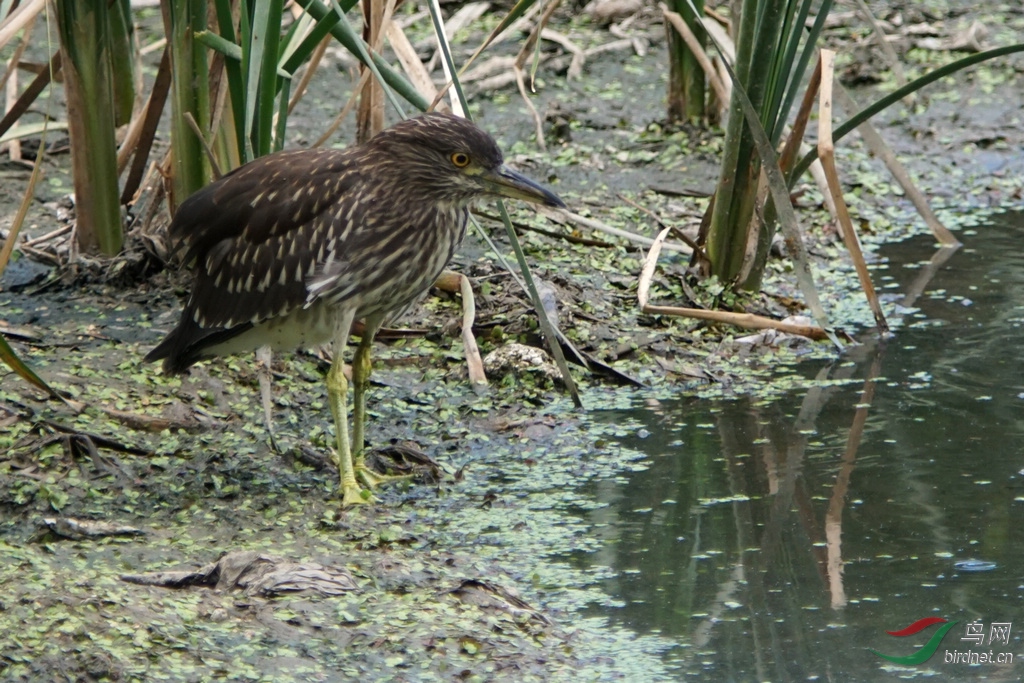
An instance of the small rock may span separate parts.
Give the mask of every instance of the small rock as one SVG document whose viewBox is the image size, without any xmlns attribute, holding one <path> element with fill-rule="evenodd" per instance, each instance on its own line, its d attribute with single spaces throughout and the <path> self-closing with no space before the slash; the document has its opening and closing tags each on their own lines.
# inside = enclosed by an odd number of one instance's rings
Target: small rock
<svg viewBox="0 0 1024 683">
<path fill-rule="evenodd" d="M 488 375 L 499 376 L 511 373 L 516 374 L 523 372 L 538 372 L 553 380 L 561 380 L 561 374 L 543 349 L 512 342 L 504 345 L 488 354 L 483 360 L 485 370 Z"/>
<path fill-rule="evenodd" d="M 584 12 L 590 15 L 596 23 L 603 25 L 613 23 L 629 17 L 639 12 L 643 6 L 643 0 L 595 0 L 584 7 Z"/>
</svg>

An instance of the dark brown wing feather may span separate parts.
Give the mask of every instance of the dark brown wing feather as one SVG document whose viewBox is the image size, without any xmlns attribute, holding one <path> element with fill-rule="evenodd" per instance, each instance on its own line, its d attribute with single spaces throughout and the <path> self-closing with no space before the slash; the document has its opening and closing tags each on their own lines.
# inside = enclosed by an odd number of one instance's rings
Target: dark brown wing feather
<svg viewBox="0 0 1024 683">
<path fill-rule="evenodd" d="M 184 250 L 186 262 L 195 262 L 195 282 L 178 327 L 147 356 L 147 360 L 166 359 L 165 369 L 180 372 L 202 357 L 201 349 L 222 342 L 251 328 L 254 323 L 302 307 L 308 299 L 305 281 L 323 257 L 333 229 L 337 230 L 337 204 L 361 179 L 359 170 L 359 148 L 350 150 L 306 150 L 273 154 L 250 162 L 191 196 L 180 206 L 168 231 L 176 250 Z"/>
<path fill-rule="evenodd" d="M 190 197 L 180 208 L 170 228 L 171 238 L 186 247 L 186 261 L 195 261 L 196 281 L 187 309 L 203 327 L 222 327 L 264 319 L 304 305 L 307 293 L 302 274 L 313 266 L 330 226 L 332 209 L 360 179 L 352 151 L 305 150 L 268 155 L 244 166 Z"/>
<path fill-rule="evenodd" d="M 490 137 L 465 120 L 436 113 L 401 122 L 360 146 L 343 151 L 315 150 L 280 153 L 255 160 L 193 195 L 180 207 L 169 232 L 195 267 L 195 285 L 178 326 L 146 359 L 165 359 L 165 370 L 178 373 L 212 352 L 212 348 L 262 323 L 321 301 L 337 308 L 352 300 L 360 317 L 401 309 L 428 287 L 439 274 L 464 234 L 469 202 L 485 191 L 475 182 L 462 176 L 449 160 L 453 151 L 465 151 L 485 167 L 494 170 L 501 164 L 501 153 Z"/>
</svg>

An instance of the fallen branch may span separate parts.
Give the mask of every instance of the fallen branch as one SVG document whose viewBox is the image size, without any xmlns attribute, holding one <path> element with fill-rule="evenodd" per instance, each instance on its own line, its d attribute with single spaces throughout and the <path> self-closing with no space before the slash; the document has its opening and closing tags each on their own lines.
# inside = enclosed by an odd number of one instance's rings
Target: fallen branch
<svg viewBox="0 0 1024 683">
<path fill-rule="evenodd" d="M 36 77 L 0 120 L 0 136 L 8 131 L 32 105 L 41 93 L 49 84 L 52 76 L 56 76 L 61 69 L 61 58 L 59 49 L 52 57 L 48 68 L 39 73 Z"/>
<path fill-rule="evenodd" d="M 829 338 L 825 329 L 815 326 L 790 324 L 765 317 L 747 313 L 738 313 L 690 308 L 649 305 L 649 290 L 662 246 L 671 228 L 664 228 L 655 239 L 643 264 L 638 283 L 638 300 L 641 309 L 644 313 L 701 319 L 729 324 L 747 329 L 772 329 L 809 338 L 815 340 L 824 340 Z"/>
<path fill-rule="evenodd" d="M 534 121 L 537 144 L 542 153 L 547 151 L 543 133 L 543 121 L 527 93 L 524 76 L 524 69 L 528 56 L 534 55 L 533 68 L 530 75 L 531 90 L 535 90 L 534 76 L 539 65 L 538 52 L 540 36 L 561 0 L 552 0 L 544 10 L 536 25 L 521 48 L 512 67 L 518 90 L 526 107 L 530 112 Z M 574 59 L 578 56 L 574 52 Z"/>
<path fill-rule="evenodd" d="M 43 522 L 53 533 L 66 538 L 78 540 L 90 538 L 98 538 L 114 536 L 139 536 L 146 535 L 145 531 L 136 527 L 95 520 L 78 519 L 70 517 L 44 517 Z"/>
<path fill-rule="evenodd" d="M 22 242 L 21 247 L 29 246 L 30 247 L 39 245 L 61 236 L 71 231 L 73 226 L 69 224 L 56 229 L 41 236 L 28 240 Z"/>
<path fill-rule="evenodd" d="M 420 93 L 434 101 L 438 96 L 438 92 L 430 76 L 429 72 L 419 57 L 415 49 L 398 23 L 391 21 L 386 28 L 387 40 L 400 64 L 411 82 Z"/>
<path fill-rule="evenodd" d="M 579 225 L 650 247 L 655 243 L 653 239 L 617 228 L 615 228 L 595 219 L 585 217 L 564 209 L 557 209 L 537 206 L 536 210 L 542 215 L 558 223 L 569 221 Z M 664 248 L 687 255 L 691 255 L 693 250 L 687 245 L 665 242 Z"/>
<path fill-rule="evenodd" d="M 574 244 L 604 248 L 611 248 L 616 246 L 614 243 L 597 239 L 581 237 L 576 235 L 559 232 L 533 226 L 517 221 L 513 221 L 513 226 L 519 231 L 526 231 L 533 232 L 556 239 L 561 239 Z M 475 209 L 471 212 L 476 216 L 501 223 L 500 216 L 482 211 L 478 209 Z"/>
<path fill-rule="evenodd" d="M 46 0 L 31 0 L 28 2 L 22 3 L 11 10 L 0 24 L 0 46 L 4 46 L 20 31 L 37 17 L 45 9 Z"/>
<path fill-rule="evenodd" d="M 704 261 L 708 261 L 708 258 L 699 245 L 679 229 L 675 227 L 671 227 L 672 231 L 686 244 L 690 247 L 697 256 Z M 619 192 L 618 197 L 635 208 L 645 213 L 653 219 L 663 229 L 669 227 L 655 212 L 635 202 Z"/>
<path fill-rule="evenodd" d="M 189 422 L 162 417 L 130 412 L 99 406 L 98 409 L 105 415 L 134 430 L 145 431 L 155 433 L 159 433 L 167 430 L 193 432 L 204 426 L 197 421 Z"/>
<path fill-rule="evenodd" d="M 148 98 L 137 139 L 138 144 L 134 145 L 132 163 L 121 194 L 121 202 L 124 206 L 134 201 L 144 176 L 160 119 L 164 109 L 171 82 L 170 61 L 169 52 L 165 49 L 161 58 L 156 77 Z M 123 151 L 119 153 L 119 173 L 127 162 L 127 154 L 122 160 L 120 156 Z"/>
<path fill-rule="evenodd" d="M 95 446 L 126 454 L 144 456 L 153 454 L 150 450 L 117 441 L 112 438 L 102 435 L 84 431 L 49 420 L 41 420 L 41 422 L 55 432 L 73 437 L 83 437 L 92 442 Z"/>
<path fill-rule="evenodd" d="M 0 90 L 6 89 L 6 100 L 3 110 L 4 112 L 16 102 L 18 95 L 18 64 L 30 41 L 35 22 L 36 15 L 33 15 L 25 26 L 21 40 L 8 62 L 8 68 L 0 79 Z M 22 162 L 20 138 L 13 138 L 7 145 L 7 153 L 11 162 Z"/>
<path fill-rule="evenodd" d="M 515 76 L 511 68 L 515 58 L 507 57 L 495 57 L 468 72 L 462 81 L 464 85 L 473 84 L 475 93 L 491 92 L 515 83 Z M 583 57 L 587 59 L 606 52 L 622 50 L 636 50 L 635 39 L 618 39 L 584 50 Z M 557 73 L 564 69 L 569 69 L 578 58 L 574 53 L 556 56 L 540 56 L 539 63 L 549 72 Z"/>
<path fill-rule="evenodd" d="M 585 63 L 586 55 L 585 51 L 577 45 L 565 35 L 548 28 L 543 28 L 541 32 L 541 39 L 556 43 L 572 55 L 566 77 L 567 81 L 577 80 L 582 74 L 583 68 Z"/>
<path fill-rule="evenodd" d="M 547 147 L 544 137 L 543 126 L 543 122 L 526 89 L 523 70 L 518 63 L 513 66 L 513 71 L 518 90 L 526 107 L 529 111 L 534 122 L 535 134 L 537 145 L 541 152 L 547 152 Z"/>
<path fill-rule="evenodd" d="M 306 65 L 305 71 L 295 87 L 295 91 L 289 101 L 287 111 L 290 116 L 297 105 L 307 92 L 309 84 L 317 70 L 333 38 L 328 35 L 323 38 L 314 50 Z M 389 22 L 388 29 L 392 26 Z M 296 8 L 295 4 L 291 7 Z"/>
<path fill-rule="evenodd" d="M 126 574 L 119 576 L 122 581 L 142 585 L 178 588 L 193 586 L 215 587 L 219 591 L 242 589 L 245 595 L 255 595 L 270 597 L 286 594 L 306 593 L 329 597 L 339 596 L 359 589 L 349 570 L 339 565 L 323 565 L 313 562 L 294 562 L 255 551 L 233 551 L 223 555 L 217 562 L 206 565 L 197 570 L 173 570 L 136 574 Z"/>
</svg>

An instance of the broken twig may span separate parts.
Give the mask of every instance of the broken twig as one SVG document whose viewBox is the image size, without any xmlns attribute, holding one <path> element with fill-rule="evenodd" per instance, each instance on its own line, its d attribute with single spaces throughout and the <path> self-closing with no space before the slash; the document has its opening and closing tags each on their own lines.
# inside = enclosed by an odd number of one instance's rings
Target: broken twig
<svg viewBox="0 0 1024 683">
<path fill-rule="evenodd" d="M 646 313 L 700 319 L 729 324 L 747 329 L 773 329 L 817 340 L 823 340 L 828 338 L 826 331 L 821 327 L 806 325 L 798 325 L 777 321 L 773 319 L 748 313 L 738 313 L 689 308 L 651 305 L 649 301 L 650 286 L 662 245 L 671 228 L 664 228 L 654 241 L 643 264 L 638 284 L 638 300 L 642 311 Z"/>
</svg>

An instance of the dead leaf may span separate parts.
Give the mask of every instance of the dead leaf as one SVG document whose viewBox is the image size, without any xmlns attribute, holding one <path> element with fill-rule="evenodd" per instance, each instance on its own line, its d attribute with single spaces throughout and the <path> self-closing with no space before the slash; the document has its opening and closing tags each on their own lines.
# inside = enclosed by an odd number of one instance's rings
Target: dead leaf
<svg viewBox="0 0 1024 683">
<path fill-rule="evenodd" d="M 138 584 L 177 588 L 189 586 L 214 586 L 219 590 L 242 589 L 246 595 L 255 595 L 271 597 L 286 593 L 313 592 L 325 596 L 335 596 L 359 589 L 349 570 L 342 567 L 322 565 L 314 562 L 300 563 L 291 562 L 255 551 L 234 551 L 226 554 L 217 561 L 194 571 L 169 571 L 140 574 L 127 574 L 120 577 L 123 581 Z"/>
<path fill-rule="evenodd" d="M 476 579 L 469 579 L 461 582 L 460 586 L 448 592 L 467 604 L 472 604 L 487 610 L 507 613 L 518 622 L 524 619 L 538 622 L 546 626 L 552 624 L 552 620 L 528 604 L 512 591 L 487 581 Z"/>
<path fill-rule="evenodd" d="M 51 531 L 60 536 L 71 539 L 94 538 L 113 536 L 128 536 L 145 535 L 145 531 L 138 528 L 101 521 L 89 520 L 81 520 L 69 517 L 58 517 L 54 518 L 44 518 L 43 522 Z"/>
<path fill-rule="evenodd" d="M 955 51 L 978 52 L 986 49 L 984 44 L 988 36 L 989 32 L 986 26 L 980 22 L 975 21 L 951 37 L 943 38 L 923 38 L 917 41 L 917 47 L 929 50 L 942 51 Z"/>
</svg>

